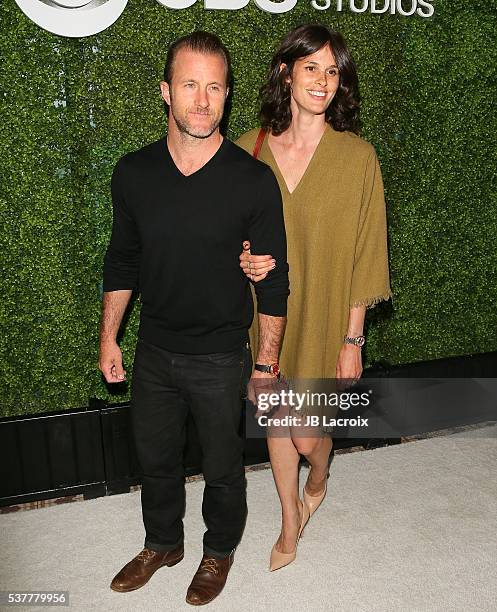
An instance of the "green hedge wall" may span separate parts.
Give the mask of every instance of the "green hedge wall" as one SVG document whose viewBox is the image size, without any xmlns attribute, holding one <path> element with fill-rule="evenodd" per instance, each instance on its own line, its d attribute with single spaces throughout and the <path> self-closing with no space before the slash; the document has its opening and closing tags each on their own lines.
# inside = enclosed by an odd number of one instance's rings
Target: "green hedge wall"
<svg viewBox="0 0 497 612">
<path fill-rule="evenodd" d="M 85 406 L 90 397 L 127 400 L 129 389 L 108 391 L 97 369 L 102 262 L 111 227 L 109 181 L 113 165 L 123 153 L 160 137 L 167 127 L 158 87 L 169 42 L 199 27 L 220 34 L 232 52 L 236 79 L 228 135 L 233 138 L 257 124 L 256 94 L 275 44 L 285 32 L 301 22 L 320 21 L 344 32 L 358 65 L 363 103 L 363 136 L 375 145 L 382 164 L 388 205 L 393 304 L 376 307 L 369 318 L 367 365 L 380 360 L 394 364 L 497 349 L 496 274 L 496 115 L 497 15 L 494 2 L 483 0 L 435 0 L 435 16 L 428 18 L 315 11 L 306 0 L 301 0 L 292 12 L 282 15 L 267 14 L 253 5 L 238 11 L 206 11 L 200 2 L 188 10 L 172 11 L 151 0 L 131 0 L 119 20 L 102 34 L 80 39 L 61 38 L 42 30 L 23 15 L 13 0 L 4 0 L 0 6 L 1 54 L 0 194 L 2 229 L 3 284 L 0 305 L 2 366 L 0 411 L 9 415 Z M 136 300 L 121 343 L 126 364 L 131 371 L 140 304 Z"/>
</svg>

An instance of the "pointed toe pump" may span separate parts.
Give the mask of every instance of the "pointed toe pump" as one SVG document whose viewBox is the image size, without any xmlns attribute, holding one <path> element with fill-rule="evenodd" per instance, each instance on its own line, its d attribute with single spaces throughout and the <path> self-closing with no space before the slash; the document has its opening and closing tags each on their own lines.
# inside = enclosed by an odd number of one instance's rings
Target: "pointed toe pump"
<svg viewBox="0 0 497 612">
<path fill-rule="evenodd" d="M 289 564 L 295 560 L 298 543 L 304 528 L 310 516 L 308 508 L 305 502 L 302 503 L 302 518 L 294 550 L 292 552 L 288 553 L 281 552 L 276 549 L 276 543 L 273 547 L 271 551 L 269 571 L 274 571 L 283 567 Z"/>
<path fill-rule="evenodd" d="M 310 518 L 320 505 L 325 497 L 327 492 L 327 478 L 325 481 L 325 486 L 323 492 L 316 496 L 312 496 L 307 493 L 304 485 L 303 496 L 303 502 L 305 506 L 307 506 L 308 513 Z"/>
</svg>

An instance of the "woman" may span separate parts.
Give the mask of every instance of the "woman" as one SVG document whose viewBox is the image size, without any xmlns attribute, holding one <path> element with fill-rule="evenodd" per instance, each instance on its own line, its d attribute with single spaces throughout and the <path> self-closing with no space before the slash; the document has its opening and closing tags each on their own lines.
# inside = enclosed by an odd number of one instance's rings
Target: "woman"
<svg viewBox="0 0 497 612">
<path fill-rule="evenodd" d="M 266 85 L 261 88 L 261 129 L 252 130 L 241 137 L 237 144 L 269 165 L 276 175 L 282 193 L 287 237 L 291 295 L 288 304 L 288 321 L 280 358 L 280 368 L 287 378 L 359 379 L 362 372 L 361 347 L 364 341 L 363 328 L 366 308 L 391 297 L 388 269 L 385 207 L 381 172 L 374 148 L 358 136 L 359 95 L 356 68 L 342 36 L 322 25 L 303 25 L 288 33 L 273 57 Z M 270 460 L 282 509 L 281 533 L 271 552 L 270 570 L 278 569 L 294 560 L 298 541 L 306 522 L 325 496 L 332 442 L 330 432 L 322 431 L 321 435 L 268 437 Z M 253 282 L 260 282 L 276 264 L 269 254 L 254 256 L 246 248 L 240 257 L 240 266 Z M 304 455 L 311 467 L 301 501 L 298 494 L 298 469 L 300 454 Z"/>
</svg>

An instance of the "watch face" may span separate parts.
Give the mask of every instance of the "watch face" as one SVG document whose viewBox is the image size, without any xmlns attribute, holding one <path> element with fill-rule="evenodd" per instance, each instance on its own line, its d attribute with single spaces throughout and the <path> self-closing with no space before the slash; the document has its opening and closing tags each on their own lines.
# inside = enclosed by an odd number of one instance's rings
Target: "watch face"
<svg viewBox="0 0 497 612">
<path fill-rule="evenodd" d="M 278 376 L 280 372 L 279 366 L 277 363 L 270 365 L 271 369 L 271 373 L 277 376 Z"/>
<path fill-rule="evenodd" d="M 357 346 L 363 347 L 362 346 L 364 345 L 365 341 L 365 337 L 363 336 L 358 336 L 356 340 Z"/>
</svg>

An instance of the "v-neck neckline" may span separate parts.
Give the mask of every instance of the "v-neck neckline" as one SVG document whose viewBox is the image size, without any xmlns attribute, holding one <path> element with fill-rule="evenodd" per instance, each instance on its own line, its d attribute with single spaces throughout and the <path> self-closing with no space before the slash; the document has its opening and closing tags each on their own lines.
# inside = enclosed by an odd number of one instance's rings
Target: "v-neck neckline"
<svg viewBox="0 0 497 612">
<path fill-rule="evenodd" d="M 267 132 L 263 143 L 267 147 L 268 154 L 271 158 L 277 174 L 280 178 L 283 185 L 288 195 L 293 196 L 301 186 L 309 173 L 309 170 L 315 161 L 320 149 L 320 145 L 324 142 L 325 137 L 332 128 L 327 124 L 313 154 L 310 159 L 299 181 L 292 191 L 290 191 L 282 172 L 277 162 L 269 143 L 269 132 Z"/>
<path fill-rule="evenodd" d="M 166 158 L 170 166 L 177 176 L 184 180 L 192 179 L 200 174 L 217 160 L 223 153 L 227 145 L 227 140 L 224 136 L 220 145 L 212 157 L 208 159 L 206 163 L 204 164 L 193 173 L 186 175 L 179 169 L 175 162 L 169 149 L 166 134 L 163 138 Z"/>
</svg>

